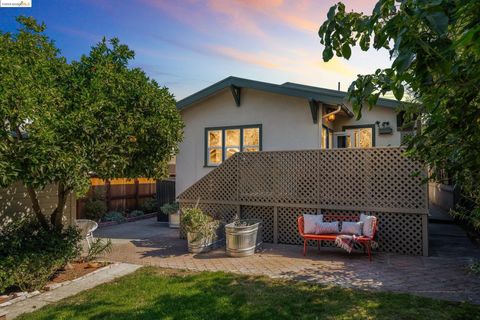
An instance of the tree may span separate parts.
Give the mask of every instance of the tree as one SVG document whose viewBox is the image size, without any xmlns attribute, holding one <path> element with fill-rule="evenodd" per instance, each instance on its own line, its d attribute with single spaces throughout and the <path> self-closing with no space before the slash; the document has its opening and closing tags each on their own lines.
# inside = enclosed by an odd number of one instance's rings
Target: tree
<svg viewBox="0 0 480 320">
<path fill-rule="evenodd" d="M 21 181 L 27 189 L 35 216 L 44 228 L 62 229 L 63 209 L 68 196 L 74 192 L 80 195 L 88 190 L 91 173 L 105 179 L 120 177 L 131 178 L 141 176 L 160 178 L 166 176 L 168 160 L 177 152 L 177 146 L 182 138 L 183 123 L 176 109 L 174 96 L 165 87 L 161 88 L 155 81 L 148 78 L 142 70 L 128 67 L 128 63 L 134 58 L 134 53 L 117 39 L 103 40 L 91 49 L 90 53 L 69 64 L 52 42 L 44 33 L 45 25 L 39 25 L 33 18 L 19 17 L 20 28 L 17 34 L 0 33 L 0 113 L 4 123 L 0 130 L 0 186 L 6 187 L 17 181 Z M 53 212 L 43 212 L 38 201 L 38 191 L 50 184 L 58 185 L 57 205 Z"/>
<path fill-rule="evenodd" d="M 353 12 L 346 12 L 344 4 L 340 3 L 331 7 L 326 20 L 319 29 L 320 42 L 325 45 L 322 58 L 327 61 L 335 55 L 350 59 L 352 46 L 359 45 L 364 52 L 372 48 L 389 50 L 392 63 L 390 67 L 368 75 L 359 75 L 349 88 L 347 97 L 352 103 L 358 118 L 364 105 L 373 108 L 379 96 L 391 91 L 401 101 L 405 92 L 409 92 L 411 103 L 403 103 L 400 109 L 404 111 L 408 126 L 417 123 L 417 133 L 408 139 L 406 154 L 423 162 L 431 168 L 443 168 L 462 189 L 464 200 L 470 204 L 469 220 L 475 227 L 480 228 L 480 40 L 480 2 L 475 0 L 436 0 L 428 1 L 406 0 L 379 0 L 370 15 Z M 430 179 L 441 179 L 434 170 Z"/>
</svg>

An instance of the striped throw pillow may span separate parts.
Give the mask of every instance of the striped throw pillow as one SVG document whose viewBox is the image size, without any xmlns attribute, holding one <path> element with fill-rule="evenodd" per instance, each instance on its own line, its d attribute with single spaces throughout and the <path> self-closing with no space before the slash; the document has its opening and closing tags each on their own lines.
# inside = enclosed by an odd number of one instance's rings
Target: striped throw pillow
<svg viewBox="0 0 480 320">
<path fill-rule="evenodd" d="M 337 221 L 333 221 L 335 222 L 325 222 L 317 223 L 315 233 L 318 234 L 335 234 L 339 233 L 339 222 Z"/>
</svg>

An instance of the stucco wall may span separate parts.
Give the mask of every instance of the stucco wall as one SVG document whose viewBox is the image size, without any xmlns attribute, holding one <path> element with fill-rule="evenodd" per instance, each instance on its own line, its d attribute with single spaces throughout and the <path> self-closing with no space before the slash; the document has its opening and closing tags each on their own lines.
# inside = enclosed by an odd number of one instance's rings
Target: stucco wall
<svg viewBox="0 0 480 320">
<path fill-rule="evenodd" d="M 12 220 L 18 220 L 30 216 L 35 216 L 32 211 L 31 202 L 25 189 L 21 183 L 17 183 L 8 188 L 0 189 L 0 227 L 4 224 Z M 56 186 L 51 185 L 38 193 L 40 205 L 45 213 L 51 213 L 56 206 L 57 199 L 56 194 Z M 76 201 L 75 197 L 71 195 L 67 200 L 64 215 L 66 218 L 65 224 L 70 224 L 74 221 L 76 212 Z"/>
<path fill-rule="evenodd" d="M 342 131 L 342 126 L 363 125 L 375 125 L 375 146 L 383 147 L 384 146 L 399 146 L 401 142 L 401 133 L 397 130 L 396 111 L 392 108 L 376 106 L 369 111 L 366 106 L 362 110 L 362 116 L 360 120 L 355 120 L 355 118 L 348 118 L 338 117 L 334 122 L 334 131 Z M 392 134 L 384 134 L 380 135 L 378 128 L 375 124 L 376 121 L 380 121 L 380 123 L 387 121 L 390 123 L 390 126 L 393 130 Z M 352 110 L 351 105 L 346 104 L 349 109 Z"/>
<path fill-rule="evenodd" d="M 262 124 L 262 143 L 264 151 L 281 150 L 296 150 L 315 149 L 320 148 L 322 120 L 317 124 L 313 123 L 308 100 L 301 98 L 297 98 L 250 89 L 241 89 L 241 106 L 237 108 L 230 90 L 227 89 L 201 102 L 191 106 L 181 112 L 185 125 L 183 142 L 179 146 L 179 153 L 176 159 L 176 192 L 177 196 L 192 184 L 213 169 L 204 167 L 205 147 L 205 128 L 213 127 Z M 377 121 L 389 121 L 394 128 L 394 134 L 387 136 L 378 136 L 378 130 L 376 130 L 377 139 L 376 146 L 399 145 L 400 141 L 400 135 L 396 130 L 396 118 L 394 110 L 390 108 L 375 107 L 371 112 L 365 112 L 363 118 L 358 122 L 353 119 L 343 119 L 339 116 L 333 123 L 334 131 L 341 131 L 341 125 L 373 124 Z M 332 123 L 326 123 L 331 128 Z"/>
</svg>

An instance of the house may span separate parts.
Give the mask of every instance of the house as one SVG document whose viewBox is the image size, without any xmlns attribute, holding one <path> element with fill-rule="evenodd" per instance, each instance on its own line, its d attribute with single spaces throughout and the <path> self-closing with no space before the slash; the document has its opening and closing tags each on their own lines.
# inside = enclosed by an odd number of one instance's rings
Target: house
<svg viewBox="0 0 480 320">
<path fill-rule="evenodd" d="M 179 152 L 176 159 L 176 194 L 178 195 L 237 151 L 247 152 L 285 150 L 300 150 L 326 148 L 365 148 L 381 146 L 399 146 L 403 137 L 396 111 L 397 101 L 385 99 L 378 99 L 377 106 L 369 111 L 364 108 L 361 119 L 357 121 L 350 105 L 346 100 L 346 92 L 332 90 L 288 82 L 281 85 L 234 77 L 229 77 L 185 98 L 177 103 L 185 125 L 183 142 L 179 145 Z"/>
</svg>

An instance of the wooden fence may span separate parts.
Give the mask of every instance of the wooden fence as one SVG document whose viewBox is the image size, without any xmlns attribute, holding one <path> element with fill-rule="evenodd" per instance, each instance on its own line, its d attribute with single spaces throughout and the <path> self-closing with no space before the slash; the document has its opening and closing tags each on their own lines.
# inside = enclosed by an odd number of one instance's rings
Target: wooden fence
<svg viewBox="0 0 480 320">
<path fill-rule="evenodd" d="M 240 218 L 260 218 L 263 222 L 265 242 L 292 244 L 302 244 L 296 225 L 296 217 L 303 213 L 323 213 L 326 220 L 339 215 L 355 219 L 362 212 L 371 213 L 379 218 L 379 249 L 382 251 L 416 255 L 428 255 L 428 203 L 427 186 L 421 183 L 425 173 L 420 164 L 403 156 L 403 148 L 342 149 L 237 153 L 183 192 L 178 198 L 182 207 L 191 207 L 199 200 L 200 207 L 205 211 L 227 222 Z"/>
<path fill-rule="evenodd" d="M 77 218 L 81 218 L 85 217 L 84 209 L 86 201 L 93 198 L 96 192 L 100 191 L 104 194 L 107 211 L 119 211 L 121 212 L 141 209 L 142 204 L 146 201 L 155 197 L 156 193 L 156 181 L 153 179 L 140 178 L 136 179 L 118 179 L 106 180 L 98 179 L 91 179 L 91 187 L 86 198 L 80 199 L 77 202 Z"/>
</svg>

